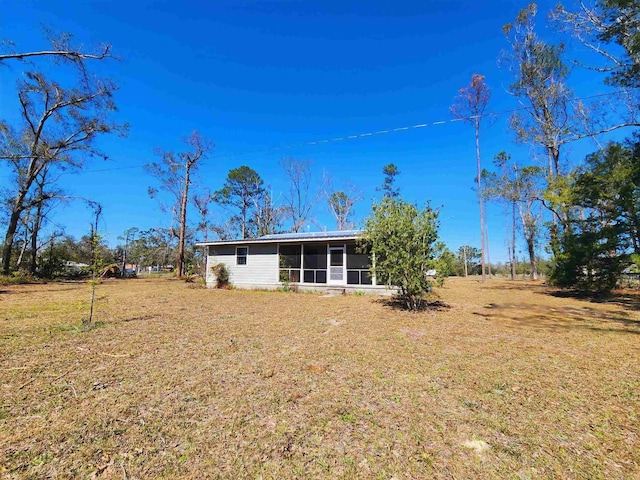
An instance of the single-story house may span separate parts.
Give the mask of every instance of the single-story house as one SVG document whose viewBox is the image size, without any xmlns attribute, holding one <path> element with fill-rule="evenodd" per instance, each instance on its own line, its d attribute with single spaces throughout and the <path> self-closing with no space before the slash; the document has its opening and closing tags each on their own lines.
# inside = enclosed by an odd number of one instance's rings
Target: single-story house
<svg viewBox="0 0 640 480">
<path fill-rule="evenodd" d="M 260 289 L 276 289 L 285 285 L 295 284 L 299 290 L 325 290 L 360 291 L 379 294 L 390 293 L 384 285 L 378 283 L 370 271 L 371 256 L 357 249 L 356 239 L 362 234 L 359 230 L 342 231 L 292 233 L 268 235 L 253 239 L 207 242 L 195 244 L 205 249 L 206 265 L 206 283 L 209 288 L 215 286 L 215 277 L 210 268 L 219 263 L 225 264 L 228 270 L 231 284 L 237 288 Z"/>
</svg>

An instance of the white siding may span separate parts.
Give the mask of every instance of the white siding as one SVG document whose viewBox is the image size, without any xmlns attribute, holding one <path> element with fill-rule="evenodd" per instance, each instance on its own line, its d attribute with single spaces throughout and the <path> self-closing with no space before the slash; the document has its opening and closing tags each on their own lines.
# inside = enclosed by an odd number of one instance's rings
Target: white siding
<svg viewBox="0 0 640 480">
<path fill-rule="evenodd" d="M 277 244 L 260 244 L 246 245 L 238 244 L 236 245 L 208 246 L 208 251 L 206 280 L 209 287 L 214 285 L 215 279 L 210 270 L 211 266 L 223 262 L 229 270 L 231 284 L 240 287 L 244 286 L 248 287 L 273 286 L 279 283 L 279 267 L 277 249 Z M 247 265 L 236 265 L 236 246 L 248 247 Z"/>
</svg>

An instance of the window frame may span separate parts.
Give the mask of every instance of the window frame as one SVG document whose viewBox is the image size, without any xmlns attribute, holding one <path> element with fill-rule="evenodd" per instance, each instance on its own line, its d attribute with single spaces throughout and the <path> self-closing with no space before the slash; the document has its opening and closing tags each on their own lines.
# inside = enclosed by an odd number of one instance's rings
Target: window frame
<svg viewBox="0 0 640 480">
<path fill-rule="evenodd" d="M 304 247 L 302 243 L 278 243 L 277 247 L 278 261 L 278 281 L 280 284 L 287 283 L 293 283 L 295 284 L 302 283 L 302 267 Z M 282 258 L 281 247 L 294 247 L 299 245 L 300 249 L 300 267 L 294 267 L 282 266 Z M 292 272 L 297 272 L 298 280 L 292 279 Z M 283 275 L 286 271 L 286 278 L 288 279 L 283 279 Z"/>
<path fill-rule="evenodd" d="M 249 246 L 236 246 L 235 251 L 235 257 L 236 261 L 235 265 L 241 267 L 246 267 L 248 264 L 249 250 Z M 246 253 L 244 255 L 240 255 L 239 252 L 240 248 L 246 250 Z M 239 258 L 244 258 L 244 263 L 239 263 Z"/>
</svg>

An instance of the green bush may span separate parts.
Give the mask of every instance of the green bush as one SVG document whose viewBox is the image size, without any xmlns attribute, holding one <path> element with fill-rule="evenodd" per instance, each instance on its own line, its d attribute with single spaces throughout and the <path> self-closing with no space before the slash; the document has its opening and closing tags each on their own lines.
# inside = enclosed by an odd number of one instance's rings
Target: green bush
<svg viewBox="0 0 640 480">
<path fill-rule="evenodd" d="M 211 272 L 215 275 L 216 288 L 226 289 L 230 287 L 229 280 L 229 272 L 227 266 L 223 263 L 219 263 L 211 266 Z"/>
<path fill-rule="evenodd" d="M 426 276 L 427 271 L 438 268 L 438 259 L 443 244 L 438 241 L 438 213 L 427 205 L 423 210 L 398 198 L 383 198 L 381 202 L 373 206 L 372 212 L 367 219 L 360 243 L 367 244 L 376 260 L 372 271 L 381 282 L 398 289 L 397 299 L 409 310 L 419 310 L 424 308 L 426 298 L 432 291 L 434 280 Z"/>
</svg>

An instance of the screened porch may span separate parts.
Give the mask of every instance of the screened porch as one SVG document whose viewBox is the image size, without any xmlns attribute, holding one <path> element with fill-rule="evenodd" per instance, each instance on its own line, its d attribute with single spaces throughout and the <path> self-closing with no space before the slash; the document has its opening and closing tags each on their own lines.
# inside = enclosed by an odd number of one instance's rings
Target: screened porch
<svg viewBox="0 0 640 480">
<path fill-rule="evenodd" d="M 292 283 L 328 285 L 377 285 L 370 272 L 371 256 L 365 252 L 361 252 L 359 247 L 354 243 L 335 244 L 331 243 L 302 243 L 300 244 L 280 244 L 278 249 L 279 261 L 279 282 Z"/>
</svg>

